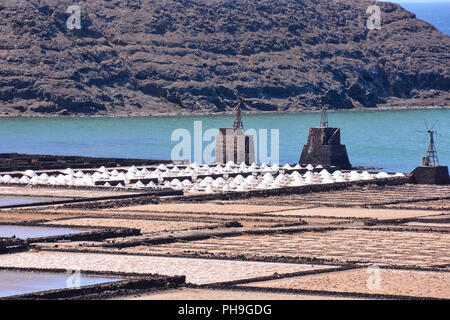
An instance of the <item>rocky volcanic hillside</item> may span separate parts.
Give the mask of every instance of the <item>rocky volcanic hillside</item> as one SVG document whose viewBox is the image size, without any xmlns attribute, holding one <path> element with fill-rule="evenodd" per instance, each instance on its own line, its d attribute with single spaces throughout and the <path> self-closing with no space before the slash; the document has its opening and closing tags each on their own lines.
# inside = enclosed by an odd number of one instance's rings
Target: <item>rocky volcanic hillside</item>
<svg viewBox="0 0 450 320">
<path fill-rule="evenodd" d="M 450 106 L 450 38 L 397 5 L 378 2 L 382 9 L 382 26 L 380 30 L 368 30 L 366 8 L 375 1 L 355 0 L 194 0 L 1 0 L 0 5 L 0 111 L 2 115 L 70 114 L 107 115 L 128 114 L 152 114 L 168 112 L 214 112 L 228 110 L 239 94 L 243 96 L 250 110 L 293 110 L 315 109 L 324 105 L 335 108 L 372 107 L 391 104 L 395 101 L 413 101 L 420 106 L 428 103 Z M 82 9 L 81 30 L 67 30 L 67 7 L 77 3 Z"/>
</svg>

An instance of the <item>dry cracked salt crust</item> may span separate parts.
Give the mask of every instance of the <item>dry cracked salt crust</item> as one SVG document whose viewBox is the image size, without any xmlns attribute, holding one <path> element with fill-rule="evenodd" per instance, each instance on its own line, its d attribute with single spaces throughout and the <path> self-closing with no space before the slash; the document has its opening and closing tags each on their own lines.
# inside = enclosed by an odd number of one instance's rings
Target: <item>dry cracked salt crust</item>
<svg viewBox="0 0 450 320">
<path fill-rule="evenodd" d="M 270 206 L 250 205 L 236 204 L 238 205 L 230 204 L 223 205 L 212 203 L 175 203 L 173 204 L 152 204 L 148 205 L 134 206 L 115 210 L 118 211 L 136 211 L 159 212 L 166 212 L 201 213 L 209 213 L 244 214 L 269 213 L 283 210 L 296 209 L 297 207 Z"/>
<path fill-rule="evenodd" d="M 126 300 L 325 300 L 350 300 L 355 298 L 346 298 L 329 295 L 311 295 L 303 294 L 281 293 L 235 290 L 224 290 L 188 288 L 182 288 L 180 289 L 159 291 L 138 296 L 128 296 L 117 298 L 115 299 Z"/>
<path fill-rule="evenodd" d="M 264 216 L 297 217 L 320 217 L 353 218 L 370 218 L 382 220 L 432 216 L 443 213 L 439 211 L 419 210 L 378 209 L 356 208 L 334 208 L 330 207 L 312 208 L 307 208 L 271 206 L 246 205 L 242 204 L 222 205 L 203 203 L 192 204 L 184 203 L 182 204 L 156 204 L 128 207 L 115 210 L 108 210 L 109 213 L 121 213 L 129 215 L 137 215 L 147 213 L 165 213 L 169 214 L 180 213 L 215 214 L 239 214 Z"/>
<path fill-rule="evenodd" d="M 80 189 L 58 188 L 46 188 L 38 187 L 34 188 L 26 187 L 20 187 L 0 186 L 0 194 L 5 195 L 19 196 L 42 197 L 48 197 L 53 198 L 57 197 L 66 198 L 84 198 L 105 197 L 122 195 L 126 192 L 123 191 L 105 190 L 106 191 L 98 190 L 84 190 Z"/>
<path fill-rule="evenodd" d="M 450 228 L 450 223 L 437 223 L 419 222 L 408 222 L 410 223 L 406 223 L 403 225 L 412 226 L 429 227 L 435 227 Z"/>
<path fill-rule="evenodd" d="M 304 220 L 298 217 L 280 216 L 273 217 L 259 214 L 258 215 L 238 214 L 222 214 L 214 213 L 208 214 L 202 213 L 198 213 L 174 212 L 153 212 L 128 210 L 124 209 L 121 211 L 114 211 L 110 210 L 106 211 L 101 210 L 89 212 L 89 215 L 94 217 L 105 217 L 127 219 L 143 219 L 172 220 L 200 222 L 205 222 L 220 223 L 232 221 L 238 221 L 244 224 L 245 220 L 250 225 L 256 224 L 255 225 L 267 223 L 272 224 L 288 223 L 290 222 L 297 223 Z M 75 213 L 77 211 L 69 211 Z"/>
<path fill-rule="evenodd" d="M 48 220 L 58 218 L 69 218 L 73 216 L 67 215 L 62 215 L 54 216 L 42 214 L 32 214 L 24 213 L 10 212 L 6 212 L 2 211 L 0 215 L 0 223 L 10 223 L 27 222 L 43 220 Z"/>
<path fill-rule="evenodd" d="M 398 295 L 405 296 L 450 299 L 450 272 L 444 272 L 383 269 L 368 268 L 350 270 L 288 278 L 246 284 L 246 286 L 270 288 L 309 290 L 314 290 L 336 292 L 358 293 L 371 294 Z"/>
<path fill-rule="evenodd" d="M 49 252 L 42 251 L 40 252 L 29 252 L 3 255 L 0 261 L 0 267 L 12 267 L 46 269 L 60 269 L 83 270 L 103 272 L 112 272 L 156 274 L 172 276 L 185 274 L 187 283 L 204 284 L 233 281 L 273 275 L 275 273 L 282 274 L 332 268 L 335 266 L 260 262 L 205 259 L 179 258 L 165 257 L 121 255 L 89 253 Z"/>
<path fill-rule="evenodd" d="M 312 208 L 310 209 L 304 209 L 280 211 L 272 214 L 283 216 L 303 216 L 326 217 L 351 218 L 370 218 L 384 220 L 420 217 L 440 215 L 441 211 L 413 210 L 403 210 L 381 209 L 352 208 Z"/>
<path fill-rule="evenodd" d="M 295 206 L 297 205 L 315 207 L 319 206 L 340 207 L 357 207 L 369 205 L 373 205 L 387 207 L 402 207 L 414 209 L 425 206 L 425 210 L 433 206 L 434 201 L 438 204 L 437 210 L 441 209 L 440 207 L 448 207 L 448 198 L 450 195 L 450 186 L 421 185 L 406 184 L 397 186 L 383 186 L 369 185 L 362 187 L 356 187 L 344 190 L 321 192 L 297 195 L 290 195 L 278 196 L 278 201 L 282 202 L 286 205 Z M 252 199 L 240 200 L 235 202 L 249 204 L 270 205 L 272 199 L 258 198 L 250 198 Z M 437 197 L 441 197 L 442 200 L 431 200 Z M 422 202 L 414 202 L 420 199 Z M 388 204 L 390 203 L 398 203 L 396 204 Z M 431 201 L 424 201 L 427 199 Z"/>
<path fill-rule="evenodd" d="M 402 266 L 403 265 L 428 267 L 450 263 L 450 256 L 448 252 L 448 243 L 450 243 L 450 234 L 433 232 L 389 231 L 347 229 L 322 232 L 307 232 L 292 234 L 244 235 L 217 239 L 213 238 L 186 243 L 179 242 L 145 247 L 153 253 L 171 252 L 171 254 L 182 254 L 189 253 L 208 254 L 244 255 L 248 257 L 260 256 L 275 257 L 279 256 L 288 257 L 301 257 L 314 258 L 344 262 L 360 262 Z M 143 248 L 129 248 L 130 252 L 134 250 L 143 251 Z"/>
</svg>

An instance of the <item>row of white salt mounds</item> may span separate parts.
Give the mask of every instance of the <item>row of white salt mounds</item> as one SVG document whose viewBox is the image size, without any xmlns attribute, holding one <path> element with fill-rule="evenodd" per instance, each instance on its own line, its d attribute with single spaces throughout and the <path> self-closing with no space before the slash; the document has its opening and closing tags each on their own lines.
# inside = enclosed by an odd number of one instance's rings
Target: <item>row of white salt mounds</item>
<svg viewBox="0 0 450 320">
<path fill-rule="evenodd" d="M 207 165 L 199 165 L 195 163 L 183 169 L 181 169 L 176 166 L 170 169 L 163 164 L 159 165 L 154 172 L 145 168 L 140 170 L 133 166 L 126 171 L 119 171 L 115 169 L 109 173 L 104 167 L 101 168 L 92 176 L 95 181 L 108 181 L 127 180 L 150 179 L 166 180 L 165 178 L 181 177 L 179 178 L 188 177 L 192 177 L 200 175 L 205 175 L 235 173 L 239 173 L 240 169 L 232 167 L 228 165 L 224 167 L 217 165 L 214 167 L 210 167 Z M 254 163 L 248 167 L 244 165 L 240 165 L 241 171 L 252 171 L 258 169 Z M 67 169 L 67 174 L 75 174 L 78 178 L 85 177 L 83 171 L 74 173 L 72 169 Z"/>
<path fill-rule="evenodd" d="M 231 162 L 229 162 L 223 166 L 219 165 L 211 166 L 204 164 L 202 165 L 194 162 L 182 170 L 177 166 L 169 168 L 164 164 L 160 164 L 155 170 L 151 170 L 144 168 L 141 170 L 134 166 L 130 167 L 127 171 L 114 169 L 110 172 L 104 167 L 99 168 L 92 176 L 93 181 L 103 181 L 105 182 L 121 180 L 125 180 L 152 179 L 165 180 L 165 178 L 181 177 L 192 177 L 202 175 L 218 175 L 234 173 L 247 173 L 270 172 L 278 171 L 280 168 L 277 163 L 270 166 L 263 164 L 259 166 L 254 163 L 248 166 L 244 163 L 237 165 Z M 63 171 L 67 175 L 72 175 L 77 178 L 83 178 L 87 175 L 82 171 L 75 171 L 69 168 Z M 306 169 L 297 164 L 296 166 L 285 165 L 282 169 Z M 313 165 L 308 165 L 306 168 L 310 170 L 314 169 Z M 315 168 L 321 168 L 320 165 Z"/>
<path fill-rule="evenodd" d="M 377 174 L 371 174 L 366 171 L 361 173 L 354 171 L 344 173 L 336 170 L 332 175 L 324 169 L 319 173 L 311 171 L 323 167 L 319 165 L 315 167 L 309 165 L 304 168 L 297 164 L 293 167 L 287 164 L 282 167 L 283 170 L 296 169 L 309 169 L 303 176 L 295 170 L 287 179 L 282 175 L 272 180 L 269 176 L 278 172 L 280 168 L 277 163 L 270 166 L 263 164 L 259 167 L 254 163 L 248 166 L 244 163 L 237 165 L 229 161 L 225 166 L 220 165 L 210 166 L 206 164 L 201 165 L 194 163 L 181 170 L 176 166 L 169 168 L 161 163 L 154 171 L 144 168 L 140 170 L 134 165 L 126 170 L 116 169 L 109 171 L 103 166 L 92 174 L 74 170 L 70 168 L 65 169 L 62 174 L 49 176 L 45 173 L 39 174 L 31 170 L 24 171 L 22 178 L 14 178 L 9 175 L 0 176 L 0 182 L 5 183 L 34 184 L 62 185 L 95 186 L 97 181 L 103 181 L 106 187 L 117 185 L 113 181 L 121 180 L 117 187 L 150 188 L 158 188 L 157 184 L 151 182 L 145 185 L 140 180 L 132 185 L 129 180 L 156 178 L 163 184 L 159 187 L 183 190 L 216 190 L 220 188 L 224 191 L 233 190 L 244 191 L 254 189 L 275 188 L 289 186 L 298 186 L 317 183 L 328 183 L 386 178 L 391 176 L 383 171 Z M 227 182 L 222 178 L 215 179 L 208 177 L 200 181 L 200 185 L 194 185 L 189 178 L 202 174 L 225 174 L 230 171 L 234 173 L 247 172 L 258 175 L 257 178 L 250 176 L 245 179 L 240 175 Z M 175 176 L 181 178 L 164 182 L 164 178 Z M 405 176 L 401 172 L 394 176 Z M 212 188 L 207 188 L 210 183 Z"/>
<path fill-rule="evenodd" d="M 269 189 L 281 187 L 289 180 L 281 174 L 274 178 L 270 173 L 266 173 L 263 177 L 256 177 L 252 175 L 248 176 L 245 178 L 241 175 L 226 180 L 222 178 L 213 179 L 208 177 L 186 188 L 182 189 L 191 193 L 203 192 L 205 193 L 238 191 L 242 192 L 259 189 Z"/>
<path fill-rule="evenodd" d="M 238 173 L 274 172 L 283 169 L 306 169 L 297 164 L 297 165 L 293 167 L 286 165 L 281 169 L 278 164 L 273 164 L 271 167 L 264 164 L 257 166 L 255 162 L 248 166 L 244 163 L 237 165 L 231 162 L 229 162 L 223 166 L 219 164 L 210 166 L 206 164 L 199 164 L 194 162 L 185 168 L 181 169 L 176 166 L 169 168 L 163 164 L 159 165 L 153 172 L 146 169 L 139 171 L 136 167 L 131 167 L 126 173 L 122 172 L 112 172 L 111 175 L 115 177 L 113 180 L 135 179 L 146 178 L 156 178 L 160 180 L 164 180 L 164 178 L 183 177 L 190 177 L 202 175 L 218 175 Z M 310 170 L 315 170 L 311 164 L 306 167 Z M 317 165 L 316 169 L 322 167 Z"/>
<path fill-rule="evenodd" d="M 201 179 L 197 182 L 193 183 L 188 179 L 181 180 L 177 179 L 173 179 L 165 182 L 162 188 L 168 188 L 192 192 L 209 192 L 246 191 L 254 189 L 268 189 L 279 188 L 289 186 L 299 186 L 311 184 L 328 183 L 365 180 L 390 177 L 390 175 L 382 172 L 376 175 L 370 174 L 366 171 L 360 174 L 356 171 L 352 171 L 344 174 L 340 171 L 336 171 L 332 174 L 323 169 L 320 173 L 313 173 L 309 171 L 302 176 L 299 172 L 295 171 L 289 175 L 280 174 L 275 178 L 269 173 L 257 177 L 250 175 L 245 178 L 241 175 L 226 180 L 222 177 L 215 178 L 209 177 Z M 145 186 L 140 180 L 132 186 L 135 188 L 155 188 L 159 187 L 155 183 L 151 182 Z M 405 176 L 401 172 L 394 176 Z"/>
<path fill-rule="evenodd" d="M 109 175 L 105 173 L 96 172 L 93 174 L 86 173 L 86 174 L 82 171 L 78 171 L 76 172 L 69 168 L 63 171 L 63 174 L 54 174 L 50 176 L 46 173 L 39 174 L 32 170 L 27 170 L 23 172 L 23 176 L 20 178 L 13 178 L 9 175 L 6 175 L 0 178 L 0 182 L 7 183 L 15 183 L 36 185 L 37 184 L 49 185 L 84 186 L 95 186 L 95 182 L 104 179 L 109 179 Z"/>
<path fill-rule="evenodd" d="M 343 173 L 340 171 L 336 171 L 332 174 L 323 169 L 320 173 L 313 173 L 309 171 L 302 175 L 296 171 L 290 174 L 278 174 L 275 178 L 269 173 L 256 177 L 252 175 L 245 178 L 241 175 L 226 180 L 220 177 L 216 179 L 208 177 L 195 183 L 184 186 L 177 182 L 171 184 L 167 184 L 168 187 L 193 193 L 205 192 L 206 193 L 218 192 L 241 191 L 243 192 L 252 190 L 271 189 L 301 186 L 315 184 L 325 184 L 332 183 L 353 181 L 385 178 L 395 176 L 405 176 L 401 172 L 394 175 L 390 175 L 384 172 L 377 174 L 371 174 L 366 171 L 361 173 L 354 171 Z"/>
<path fill-rule="evenodd" d="M 79 171 L 73 175 L 65 175 L 49 176 L 44 173 L 39 176 L 30 170 L 27 170 L 23 177 L 19 179 L 7 175 L 1 178 L 2 182 L 9 183 L 41 183 L 67 185 L 84 185 L 91 186 L 95 185 L 95 181 L 99 181 L 98 178 L 102 178 L 102 174 L 95 172 L 92 176 Z M 380 178 L 390 177 L 387 173 L 381 172 L 374 177 L 364 171 L 361 175 L 355 171 L 353 171 L 347 174 L 349 180 Z M 325 169 L 319 174 L 326 180 L 330 180 L 331 177 L 344 178 L 344 176 L 338 170 L 331 176 Z M 306 182 L 312 182 L 314 176 L 309 172 L 308 172 L 303 175 L 308 181 Z M 174 179 L 171 185 L 177 187 L 179 179 Z M 236 183 L 243 182 L 238 180 L 242 176 L 238 176 L 234 181 Z M 297 172 L 293 172 L 293 176 L 299 177 L 301 175 Z M 150 183 L 148 187 L 154 187 L 154 183 Z M 141 182 L 135 186 L 142 187 Z M 189 184 L 185 182 L 185 186 L 189 186 Z M 65 171 L 68 173 L 73 173 L 75 172 Z M 404 175 L 400 173 L 395 176 Z M 126 175 L 123 180 L 127 180 Z M 282 180 L 277 180 L 277 182 L 282 182 Z M 168 187 L 167 183 L 165 186 Z"/>
</svg>

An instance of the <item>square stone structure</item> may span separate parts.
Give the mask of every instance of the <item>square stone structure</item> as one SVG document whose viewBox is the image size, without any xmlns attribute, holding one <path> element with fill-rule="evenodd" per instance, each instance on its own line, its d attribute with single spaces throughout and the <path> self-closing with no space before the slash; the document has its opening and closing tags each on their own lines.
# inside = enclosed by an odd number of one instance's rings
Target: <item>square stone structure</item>
<svg viewBox="0 0 450 320">
<path fill-rule="evenodd" d="M 427 184 L 446 185 L 450 184 L 449 172 L 447 166 L 420 166 L 412 171 L 413 178 L 415 183 L 420 184 Z"/>
<path fill-rule="evenodd" d="M 314 127 L 309 129 L 309 134 L 307 143 L 303 148 L 299 163 L 302 165 L 312 164 L 312 165 L 333 166 L 346 170 L 353 168 L 350 163 L 345 145 L 341 144 L 340 139 L 340 128 L 324 127 Z"/>
<path fill-rule="evenodd" d="M 250 135 L 245 135 L 242 129 L 226 128 L 220 128 L 219 133 L 216 137 L 215 154 L 215 163 L 226 163 L 229 161 L 239 164 L 244 162 L 248 165 L 255 162 L 255 156 L 254 137 Z"/>
</svg>

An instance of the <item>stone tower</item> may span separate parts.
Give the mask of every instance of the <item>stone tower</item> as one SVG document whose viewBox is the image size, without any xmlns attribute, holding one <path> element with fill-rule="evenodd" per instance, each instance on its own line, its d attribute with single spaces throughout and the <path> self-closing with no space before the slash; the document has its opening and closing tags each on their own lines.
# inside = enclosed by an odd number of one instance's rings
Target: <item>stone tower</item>
<svg viewBox="0 0 450 320">
<path fill-rule="evenodd" d="M 235 110 L 235 120 L 232 128 L 220 128 L 219 133 L 216 137 L 215 154 L 215 163 L 226 163 L 230 161 L 239 164 L 243 162 L 250 164 L 255 162 L 254 141 L 253 136 L 249 135 L 245 135 L 241 114 L 241 108 L 242 100 L 241 98 Z"/>
<path fill-rule="evenodd" d="M 450 180 L 448 168 L 447 166 L 443 166 L 439 164 L 434 138 L 435 131 L 428 129 L 428 133 L 430 136 L 430 141 L 427 152 L 427 156 L 423 157 L 422 161 L 422 165 L 413 170 L 412 174 L 414 182 L 418 184 L 429 184 L 446 185 L 450 184 Z"/>
<path fill-rule="evenodd" d="M 325 106 L 322 110 L 321 121 L 320 127 L 316 127 L 310 128 L 307 144 L 303 148 L 299 163 L 302 165 L 312 164 L 313 165 L 334 166 L 343 169 L 351 169 L 352 167 L 350 163 L 345 145 L 341 144 L 340 139 L 340 128 L 328 127 L 328 119 Z"/>
</svg>

